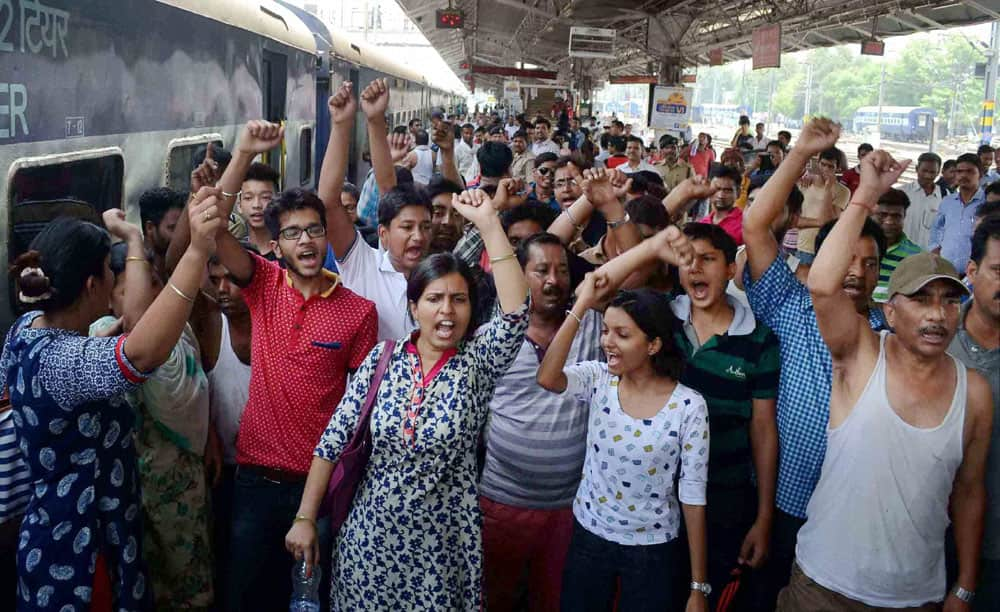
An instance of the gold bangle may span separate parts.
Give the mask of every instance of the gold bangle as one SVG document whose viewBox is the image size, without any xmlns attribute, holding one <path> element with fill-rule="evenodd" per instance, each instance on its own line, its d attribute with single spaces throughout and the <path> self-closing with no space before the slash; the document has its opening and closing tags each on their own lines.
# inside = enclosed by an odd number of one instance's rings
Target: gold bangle
<svg viewBox="0 0 1000 612">
<path fill-rule="evenodd" d="M 316 521 L 313 519 L 304 515 L 296 515 L 293 520 L 293 524 L 297 522 L 304 521 L 309 522 L 314 528 L 318 528 Z"/>
<path fill-rule="evenodd" d="M 515 254 L 513 252 L 505 256 L 491 257 L 490 262 L 491 265 L 499 263 L 507 260 L 511 260 L 515 258 Z"/>
<path fill-rule="evenodd" d="M 172 281 L 168 281 L 167 285 L 180 297 L 186 301 L 190 303 L 194 303 L 195 299 L 187 295 L 174 285 Z"/>
<path fill-rule="evenodd" d="M 128 256 L 125 258 L 125 262 L 135 261 L 143 263 L 149 266 L 149 262 L 146 258 L 137 256 Z"/>
<path fill-rule="evenodd" d="M 234 193 L 228 193 L 223 190 L 219 190 L 221 191 L 221 195 L 225 198 L 238 198 L 241 194 L 241 190 Z"/>
</svg>

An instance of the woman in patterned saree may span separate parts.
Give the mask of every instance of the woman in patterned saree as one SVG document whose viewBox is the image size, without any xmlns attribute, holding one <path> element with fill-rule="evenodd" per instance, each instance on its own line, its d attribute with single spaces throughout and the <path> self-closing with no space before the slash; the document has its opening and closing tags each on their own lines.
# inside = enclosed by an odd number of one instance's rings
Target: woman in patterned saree
<svg viewBox="0 0 1000 612">
<path fill-rule="evenodd" d="M 158 610 L 207 610 L 213 601 L 212 554 L 209 538 L 208 488 L 203 456 L 209 430 L 209 404 L 208 381 L 202 366 L 200 345 L 191 324 L 187 324 L 167 360 L 136 390 L 125 395 L 135 414 L 136 449 L 142 497 L 144 552 Z M 108 335 L 108 331 L 120 327 L 126 333 L 131 331 L 135 321 L 126 319 L 124 310 L 125 288 L 145 287 L 145 291 L 135 313 L 140 316 L 165 287 L 153 269 L 151 252 L 147 252 L 148 265 L 126 265 L 128 245 L 120 242 L 111 247 L 110 268 L 116 279 L 111 300 L 113 316 L 102 317 L 91 326 L 91 335 Z M 146 283 L 133 283 L 133 276 L 144 278 Z"/>
<path fill-rule="evenodd" d="M 17 258 L 13 269 L 20 301 L 35 310 L 20 317 L 9 330 L 0 361 L 1 382 L 9 387 L 19 445 L 32 474 L 33 492 L 21 529 L 18 553 L 18 610 L 89 611 L 98 554 L 107 562 L 118 610 L 148 610 L 151 597 L 142 556 L 142 532 L 136 459 L 132 438 L 133 415 L 123 397 L 169 357 L 183 330 L 221 223 L 213 197 L 200 197 L 189 207 L 192 240 L 164 290 L 137 320 L 130 335 L 97 338 L 86 336 L 90 323 L 107 312 L 114 279 L 109 267 L 110 239 L 106 231 L 90 223 L 68 218 L 55 219 L 32 242 L 30 251 Z M 110 232 L 128 243 L 128 266 L 146 266 L 139 229 L 125 222 L 122 210 L 105 211 L 103 221 Z M 126 287 L 124 311 L 133 315 L 142 287 Z"/>
<path fill-rule="evenodd" d="M 371 380 L 384 345 L 376 346 L 354 376 L 318 445 L 295 522 L 286 537 L 287 549 L 310 566 L 316 562 L 317 551 L 315 519 L 335 461 L 356 429 L 361 408 L 370 384 L 380 384 L 371 419 L 373 451 L 350 513 L 337 538 L 332 581 L 332 610 L 480 611 L 482 553 L 475 450 L 497 379 L 508 369 L 520 347 L 528 324 L 527 284 L 488 195 L 481 191 L 467 192 L 453 198 L 454 208 L 480 230 L 492 261 L 499 306 L 493 318 L 477 332 L 472 322 L 475 287 L 468 269 L 449 253 L 430 256 L 413 271 L 408 281 L 407 299 L 420 329 L 396 345 L 382 381 Z"/>
</svg>

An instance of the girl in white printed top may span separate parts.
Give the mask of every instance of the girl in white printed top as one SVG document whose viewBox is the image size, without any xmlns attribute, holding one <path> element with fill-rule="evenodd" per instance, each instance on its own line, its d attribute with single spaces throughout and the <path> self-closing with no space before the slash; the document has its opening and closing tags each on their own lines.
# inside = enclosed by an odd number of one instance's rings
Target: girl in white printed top
<svg viewBox="0 0 1000 612">
<path fill-rule="evenodd" d="M 539 369 L 538 383 L 553 392 L 570 393 L 590 404 L 588 443 L 583 475 L 574 504 L 576 522 L 565 568 L 561 606 L 564 611 L 604 610 L 616 591 L 616 579 L 620 580 L 618 611 L 668 610 L 676 599 L 678 556 L 683 553 L 677 540 L 682 512 L 688 536 L 692 586 L 686 612 L 707 611 L 705 508 L 709 438 L 707 407 L 701 395 L 677 381 L 683 368 L 683 356 L 672 340 L 675 320 L 665 295 L 646 289 L 621 291 L 609 302 L 600 339 L 608 361 L 564 365 L 578 322 L 588 308 L 596 307 L 610 286 L 599 270 L 581 284 L 577 301 L 549 347 Z"/>
</svg>

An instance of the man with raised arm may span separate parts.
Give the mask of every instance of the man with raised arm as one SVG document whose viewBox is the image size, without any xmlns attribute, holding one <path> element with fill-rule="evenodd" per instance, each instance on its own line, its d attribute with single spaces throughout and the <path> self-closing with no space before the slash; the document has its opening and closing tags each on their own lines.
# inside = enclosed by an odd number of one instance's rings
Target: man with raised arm
<svg viewBox="0 0 1000 612">
<path fill-rule="evenodd" d="M 959 325 L 961 297 L 969 293 L 953 266 L 937 253 L 914 254 L 900 263 L 890 278 L 886 317 L 894 331 L 873 331 L 842 290 L 842 276 L 851 267 L 852 247 L 882 193 L 891 188 L 909 162 L 897 162 L 885 151 L 874 151 L 861 161 L 861 180 L 849 205 L 823 244 L 807 278 L 819 328 L 833 361 L 827 449 L 820 480 L 808 505 L 808 519 L 800 531 L 791 583 L 779 595 L 779 612 L 827 610 L 940 610 L 947 612 L 969 611 L 976 586 L 986 498 L 984 476 L 993 412 L 988 381 L 945 352 Z M 950 593 L 946 584 L 945 535 L 950 513 L 958 554 L 958 575 Z"/>
<path fill-rule="evenodd" d="M 276 255 L 285 261 L 285 269 L 248 251 L 222 226 L 217 237 L 217 259 L 241 289 L 251 315 L 251 376 L 248 403 L 241 419 L 236 444 L 236 471 L 226 596 L 229 611 L 276 610 L 288 605 L 292 559 L 283 550 L 283 535 L 295 517 L 314 447 L 344 392 L 348 373 L 357 369 L 375 343 L 378 321 L 374 304 L 345 288 L 339 276 L 322 268 L 328 234 L 326 211 L 317 195 L 296 188 L 279 194 L 264 213 Z M 219 213 L 226 219 L 235 202 L 236 194 L 254 157 L 281 144 L 283 127 L 263 121 L 252 121 L 243 129 L 234 158 L 218 183 Z"/>
<path fill-rule="evenodd" d="M 748 300 L 756 318 L 770 328 L 779 339 L 781 366 L 777 407 L 779 439 L 779 465 L 770 563 L 762 570 L 763 598 L 757 607 L 772 611 L 777 593 L 787 582 L 794 555 L 796 535 L 806 516 L 806 507 L 819 477 L 825 450 L 832 366 L 829 353 L 819 332 L 809 292 L 779 255 L 779 246 L 771 231 L 772 223 L 784 213 L 790 195 L 810 158 L 835 145 L 839 135 L 839 126 L 825 119 L 815 119 L 804 127 L 795 147 L 764 186 L 743 218 L 743 235 L 747 257 L 743 278 Z M 887 327 L 880 310 L 868 308 L 870 296 L 877 284 L 879 255 L 884 251 L 882 232 L 874 222 L 868 222 L 848 250 L 853 256 L 852 263 L 841 278 L 841 289 L 856 311 L 866 318 L 873 330 Z M 821 230 L 818 242 L 826 233 Z"/>
<path fill-rule="evenodd" d="M 361 107 L 367 118 L 372 164 L 381 195 L 378 216 L 378 234 L 383 250 L 372 248 L 363 240 L 343 207 L 340 196 L 347 168 L 348 148 L 357 105 L 349 83 L 345 83 L 329 100 L 332 127 L 329 144 L 324 158 L 317 192 L 325 207 L 325 221 L 344 284 L 361 296 L 375 302 L 379 319 L 379 339 L 399 339 L 416 328 L 407 306 L 406 289 L 408 275 L 426 255 L 431 242 L 432 208 L 431 201 L 424 192 L 405 185 L 397 185 L 386 135 L 385 115 L 389 100 L 389 90 L 384 80 L 378 79 L 368 85 L 361 94 Z"/>
</svg>

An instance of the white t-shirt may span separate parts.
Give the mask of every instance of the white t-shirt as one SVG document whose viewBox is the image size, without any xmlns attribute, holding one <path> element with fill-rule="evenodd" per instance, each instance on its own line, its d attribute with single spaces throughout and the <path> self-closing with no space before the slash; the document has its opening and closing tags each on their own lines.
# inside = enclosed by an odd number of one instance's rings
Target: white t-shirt
<svg viewBox="0 0 1000 612">
<path fill-rule="evenodd" d="M 359 295 L 375 303 L 378 313 L 378 341 L 402 339 L 415 329 L 416 325 L 410 316 L 406 297 L 407 281 L 404 275 L 393 268 L 387 252 L 378 250 L 367 244 L 356 230 L 355 240 L 343 259 L 338 259 L 337 263 L 344 286 Z"/>
<path fill-rule="evenodd" d="M 623 411 L 618 398 L 618 377 L 609 374 L 606 363 L 589 361 L 565 367 L 568 384 L 565 393 L 589 404 L 587 448 L 582 480 L 574 502 L 574 515 L 583 527 L 601 538 L 624 545 L 653 545 L 668 542 L 677 537 L 681 519 L 679 502 L 690 505 L 705 505 L 708 472 L 709 432 L 707 406 L 702 396 L 690 388 L 678 383 L 666 405 L 653 417 L 645 419 L 633 418 Z M 674 486 L 675 476 L 679 473 L 678 486 Z"/>
</svg>

